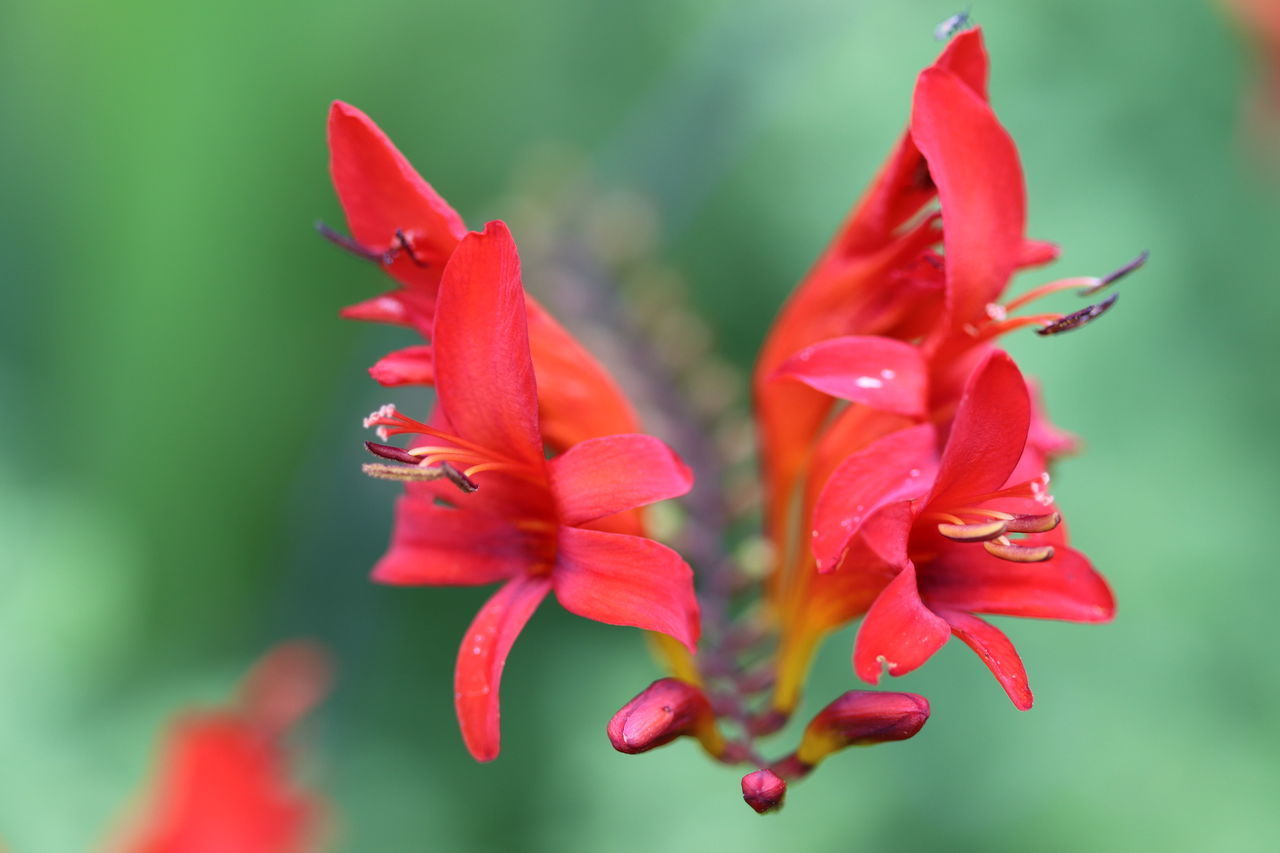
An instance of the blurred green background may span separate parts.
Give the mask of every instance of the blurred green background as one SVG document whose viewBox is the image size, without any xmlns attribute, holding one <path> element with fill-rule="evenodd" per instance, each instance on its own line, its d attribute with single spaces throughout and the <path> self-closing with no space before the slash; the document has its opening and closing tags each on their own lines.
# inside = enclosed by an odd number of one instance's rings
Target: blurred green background
<svg viewBox="0 0 1280 853">
<path fill-rule="evenodd" d="M 361 478 L 360 416 L 389 399 L 413 403 L 413 392 L 379 390 L 364 371 L 383 351 L 412 342 L 408 331 L 340 322 L 335 310 L 385 287 L 380 274 L 322 243 L 311 222 L 342 223 L 327 175 L 324 124 L 328 100 L 341 97 L 368 111 L 471 224 L 519 216 L 503 199 L 550 203 L 556 191 L 552 161 L 589 173 L 600 194 L 650 206 L 656 228 L 651 252 L 686 282 L 721 351 L 745 368 L 777 306 L 816 255 L 904 127 L 915 73 L 935 56 L 934 24 L 958 10 L 950 0 L 757 3 L 717 1 L 471 3 L 89 3 L 54 0 L 0 9 L 1 274 L 6 288 L 0 340 L 0 578 L 0 837 L 20 852 L 87 850 L 146 776 L 157 735 L 176 709 L 223 701 L 247 665 L 275 640 L 309 634 L 332 647 L 341 669 L 337 691 L 306 731 L 307 775 L 336 804 L 341 850 L 1024 850 L 1270 850 L 1280 835 L 1280 699 L 1274 621 L 1278 571 L 1265 537 L 1276 525 L 1276 237 L 1280 230 L 1280 179 L 1242 132 L 1243 98 L 1253 71 L 1243 40 L 1214 4 L 1062 0 L 973 4 L 993 55 L 993 102 L 1024 156 L 1033 236 L 1060 242 L 1064 260 L 1023 280 L 1106 272 L 1148 247 L 1153 257 L 1106 320 L 1076 336 L 1008 341 L 1026 371 L 1043 376 L 1052 415 L 1089 444 L 1055 479 L 1077 541 L 1116 586 L 1120 616 L 1105 627 L 1001 620 L 1025 656 L 1038 704 L 1018 714 L 972 654 L 953 642 L 926 668 L 891 685 L 930 697 L 935 717 L 914 741 L 840 755 L 792 791 L 784 813 L 762 820 L 740 802 L 737 772 L 712 765 L 686 743 L 637 758 L 613 753 L 602 733 L 610 714 L 657 674 L 636 631 L 605 628 L 545 606 L 516 647 L 504 686 L 504 755 L 489 767 L 469 761 L 451 719 L 451 671 L 458 640 L 486 590 L 376 588 L 366 574 L 385 544 L 395 486 Z M 829 642 L 814 672 L 808 710 L 853 686 L 847 630 Z"/>
</svg>

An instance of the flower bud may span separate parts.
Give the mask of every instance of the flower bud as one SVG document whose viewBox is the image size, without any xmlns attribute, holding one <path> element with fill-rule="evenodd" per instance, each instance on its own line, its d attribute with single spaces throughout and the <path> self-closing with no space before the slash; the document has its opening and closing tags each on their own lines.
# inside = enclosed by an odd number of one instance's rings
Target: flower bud
<svg viewBox="0 0 1280 853">
<path fill-rule="evenodd" d="M 663 745 L 683 735 L 690 735 L 700 738 L 705 748 L 717 755 L 723 747 L 723 740 L 715 730 L 715 717 L 709 702 L 699 688 L 674 678 L 664 678 L 656 681 L 620 709 L 611 720 L 607 728 L 608 737 L 616 750 L 628 754 L 637 754 Z"/>
<path fill-rule="evenodd" d="M 786 792 L 786 781 L 769 769 L 761 769 L 745 775 L 741 782 L 743 798 L 747 804 L 760 814 L 779 809 L 782 805 Z"/>
<path fill-rule="evenodd" d="M 795 757 L 804 764 L 814 765 L 833 752 L 848 746 L 858 746 L 911 738 L 922 728 L 929 715 L 929 702 L 917 694 L 873 691 L 848 691 L 824 708 L 807 726 Z"/>
</svg>

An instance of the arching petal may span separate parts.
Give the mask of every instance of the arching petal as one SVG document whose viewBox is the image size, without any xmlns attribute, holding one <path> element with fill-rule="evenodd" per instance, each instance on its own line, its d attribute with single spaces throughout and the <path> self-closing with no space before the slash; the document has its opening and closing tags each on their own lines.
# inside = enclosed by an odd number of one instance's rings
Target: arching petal
<svg viewBox="0 0 1280 853">
<path fill-rule="evenodd" d="M 782 364 L 775 376 L 779 379 L 793 379 L 834 397 L 892 412 L 908 415 L 918 415 L 924 410 L 927 369 L 920 351 L 912 345 L 889 338 L 870 336 L 845 336 L 827 340 L 802 349 Z"/>
<path fill-rule="evenodd" d="M 548 577 L 520 574 L 499 589 L 482 608 L 471 624 L 460 647 L 455 674 L 455 706 L 464 742 L 475 760 L 484 762 L 496 758 L 500 750 L 500 722 L 499 695 L 500 681 L 507 657 L 516 638 L 551 587 Z"/>
<path fill-rule="evenodd" d="M 410 384 L 421 385 L 431 385 L 434 381 L 434 361 L 431 345 L 416 345 L 394 351 L 381 359 L 368 369 L 370 374 L 382 386 L 394 386 Z"/>
<path fill-rule="evenodd" d="M 699 634 L 698 606 L 694 595 L 692 570 L 677 553 L 663 545 L 646 538 L 564 526 L 560 532 L 557 560 L 552 576 L 557 598 L 565 609 L 583 617 L 608 624 L 633 626 L 666 634 L 681 642 L 693 653 Z"/>
<path fill-rule="evenodd" d="M 933 426 L 925 424 L 894 432 L 847 458 L 828 479 L 815 505 L 812 521 L 813 533 L 811 545 L 819 571 L 831 571 L 836 567 L 849 544 L 861 531 L 871 516 L 891 503 L 920 497 L 929 487 L 933 467 L 935 435 Z M 911 520 L 909 513 L 900 532 L 904 544 L 910 533 Z"/>
<path fill-rule="evenodd" d="M 978 654 L 994 675 L 1018 710 L 1029 710 L 1033 703 L 1033 696 L 1028 684 L 1024 666 L 1011 641 L 997 628 L 970 614 L 958 611 L 944 611 L 939 614 L 946 620 L 954 634 Z"/>
<path fill-rule="evenodd" d="M 1000 489 L 1017 465 L 1026 443 L 1030 422 L 1030 402 L 1026 384 L 1014 361 L 1002 351 L 994 350 L 974 371 L 965 387 L 944 449 L 936 482 L 928 503 L 946 507 L 949 501 L 982 494 Z"/>
<path fill-rule="evenodd" d="M 458 436 L 504 455 L 539 467 L 544 456 L 538 422 L 537 394 L 530 351 L 524 295 L 516 246 L 505 223 L 491 221 L 483 233 L 469 233 L 457 247 L 444 273 L 437 305 L 433 340 L 438 401 Z"/>
<path fill-rule="evenodd" d="M 389 549 L 373 568 L 372 577 L 376 582 L 395 585 L 483 585 L 507 578 L 530 567 L 538 560 L 540 543 L 536 536 L 499 517 L 437 506 L 429 497 L 405 495 L 397 501 L 394 531 Z"/>
<path fill-rule="evenodd" d="M 1095 571 L 1082 553 L 1065 545 L 1054 544 L 1054 556 L 1045 562 L 1012 563 L 989 554 L 983 547 L 953 543 L 922 572 L 920 581 L 923 597 L 933 608 L 1077 622 L 1105 622 L 1114 617 L 1115 608 L 1114 597 L 1106 581 Z M 1044 537 L 1029 536 L 1018 543 L 1033 547 L 1041 543 Z"/>
<path fill-rule="evenodd" d="M 882 665 L 887 665 L 890 675 L 903 675 L 919 667 L 945 644 L 950 635 L 948 624 L 924 605 L 919 596 L 915 568 L 909 564 L 885 587 L 869 610 L 856 636 L 853 659 L 855 674 L 872 685 L 879 682 Z"/>
<path fill-rule="evenodd" d="M 652 436 L 633 434 L 590 439 L 575 445 L 549 463 L 550 479 L 563 525 L 578 525 L 616 513 L 686 494 L 693 484 L 693 473 L 665 443 Z"/>
</svg>

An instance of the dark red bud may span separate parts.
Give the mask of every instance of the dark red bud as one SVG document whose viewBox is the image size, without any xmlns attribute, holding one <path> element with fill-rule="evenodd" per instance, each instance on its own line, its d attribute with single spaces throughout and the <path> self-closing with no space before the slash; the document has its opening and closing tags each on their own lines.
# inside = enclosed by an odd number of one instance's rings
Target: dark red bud
<svg viewBox="0 0 1280 853">
<path fill-rule="evenodd" d="M 628 754 L 637 754 L 664 745 L 681 736 L 695 734 L 699 726 L 714 725 L 714 715 L 707 699 L 699 688 L 674 678 L 663 678 L 653 683 L 619 710 L 607 726 L 608 737 L 616 750 Z"/>
<path fill-rule="evenodd" d="M 758 813 L 763 814 L 778 809 L 782 806 L 786 792 L 786 782 L 770 769 L 761 769 L 743 776 L 741 783 L 744 801 Z"/>
<path fill-rule="evenodd" d="M 848 691 L 817 714 L 807 727 L 796 755 L 803 763 L 815 764 L 831 753 L 848 746 L 865 745 L 907 739 L 913 736 L 923 727 L 929 716 L 929 702 L 917 694 L 873 691 Z"/>
</svg>

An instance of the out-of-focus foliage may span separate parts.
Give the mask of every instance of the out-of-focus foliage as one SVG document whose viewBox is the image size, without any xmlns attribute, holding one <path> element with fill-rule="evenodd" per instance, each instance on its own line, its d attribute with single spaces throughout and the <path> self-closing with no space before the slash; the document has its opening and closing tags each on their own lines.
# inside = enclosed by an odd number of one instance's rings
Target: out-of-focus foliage
<svg viewBox="0 0 1280 853">
<path fill-rule="evenodd" d="M 333 647 L 341 670 L 337 692 L 309 732 L 309 775 L 337 806 L 342 849 L 686 850 L 732 843 L 781 849 L 1265 849 L 1277 836 L 1280 685 L 1270 627 L 1279 584 L 1267 537 L 1274 524 L 1277 413 L 1274 237 L 1280 229 L 1280 184 L 1241 138 L 1241 101 L 1249 70 L 1239 37 L 1213 3 L 991 0 L 974 9 L 993 54 L 993 103 L 1020 146 L 1028 178 L 1032 236 L 1061 242 L 1065 260 L 1042 276 L 1103 273 L 1149 247 L 1153 259 L 1102 323 L 1056 340 L 1024 335 L 1010 344 L 1026 371 L 1043 376 L 1052 413 L 1089 445 L 1055 480 L 1075 537 L 1114 583 L 1121 609 L 1113 625 L 1010 624 L 1036 687 L 1037 709 L 1018 714 L 967 651 L 950 646 L 933 665 L 891 685 L 929 696 L 935 718 L 915 741 L 836 759 L 796 790 L 781 817 L 760 821 L 738 801 L 738 775 L 704 762 L 687 743 L 636 759 L 612 753 L 603 733 L 609 715 L 654 674 L 637 632 L 607 629 L 548 608 L 531 623 L 504 688 L 504 756 L 492 767 L 469 761 L 452 721 L 451 673 L 456 644 L 484 590 L 375 588 L 365 574 L 384 545 L 395 487 L 360 478 L 360 416 L 388 398 L 363 368 L 409 333 L 340 322 L 335 309 L 385 286 L 377 272 L 318 240 L 311 221 L 340 219 L 327 179 L 323 131 L 327 101 L 338 96 L 368 110 L 473 226 L 500 216 L 532 235 L 567 176 L 587 173 L 603 196 L 651 209 L 663 262 L 680 272 L 725 353 L 745 368 L 773 311 L 836 226 L 904 125 L 913 76 L 937 51 L 932 27 L 957 9 L 943 2 L 542 2 L 517 4 L 361 3 L 88 4 L 10 3 L 0 15 L 1 268 L 7 305 L 0 315 L 0 578 L 0 756 L 0 835 L 18 851 L 86 850 L 141 783 L 163 722 L 178 708 L 222 698 L 244 666 L 274 640 L 306 633 Z M 814 709 L 853 683 L 846 631 L 827 645 L 809 699 Z"/>
</svg>

